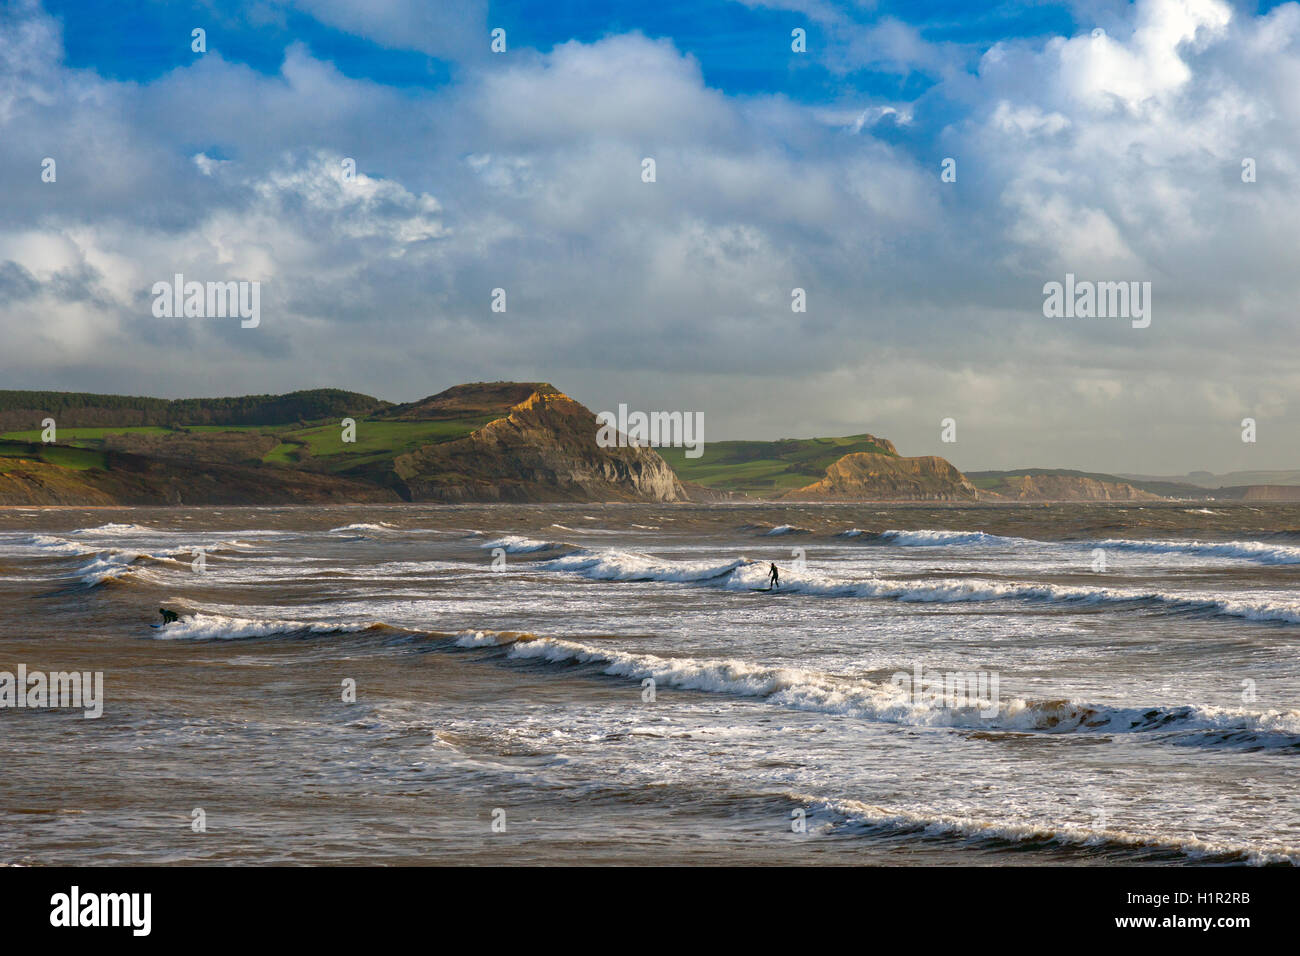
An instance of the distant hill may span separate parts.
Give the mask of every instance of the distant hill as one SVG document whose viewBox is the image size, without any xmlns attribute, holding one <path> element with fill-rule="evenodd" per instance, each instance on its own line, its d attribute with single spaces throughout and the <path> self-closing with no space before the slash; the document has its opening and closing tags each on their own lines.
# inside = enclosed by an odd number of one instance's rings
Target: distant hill
<svg viewBox="0 0 1300 956">
<path fill-rule="evenodd" d="M 364 416 L 389 407 L 390 403 L 362 394 L 336 389 L 316 389 L 285 394 L 172 400 L 144 397 L 69 392 L 0 390 L 0 432 L 40 430 L 43 418 L 51 417 L 61 427 L 166 427 L 176 425 L 219 425 L 241 427 L 286 424 L 324 418 Z"/>
<path fill-rule="evenodd" d="M 885 500 L 976 500 L 977 492 L 953 465 L 938 457 L 909 458 L 900 455 L 891 441 L 866 433 L 843 437 L 717 442 L 706 445 L 700 458 L 687 458 L 683 448 L 660 448 L 660 452 L 683 480 L 719 492 L 771 499 L 822 501 Z"/>
<path fill-rule="evenodd" d="M 0 413 L 12 427 L 0 434 L 0 504 L 215 504 L 346 501 L 507 501 L 681 500 L 688 494 L 666 463 L 650 448 L 598 448 L 595 414 L 548 384 L 496 382 L 457 386 L 417 402 L 398 405 L 343 390 L 325 389 L 272 396 L 177 400 L 51 392 L 0 392 Z M 41 442 L 40 420 L 55 418 L 57 442 Z M 355 429 L 344 430 L 343 419 L 353 419 Z"/>
<path fill-rule="evenodd" d="M 707 443 L 700 458 L 687 458 L 683 448 L 663 448 L 657 449 L 682 480 L 716 490 L 762 497 L 773 497 L 808 485 L 824 477 L 828 467 L 847 454 L 862 452 L 899 457 L 891 441 L 866 434 L 839 438 L 782 439 L 775 441 L 727 441 Z"/>
<path fill-rule="evenodd" d="M 1203 492 L 1191 485 L 1162 482 L 1131 482 L 1113 474 L 1093 473 L 1067 469 L 1026 468 L 1007 471 L 967 471 L 966 476 L 976 487 L 992 496 L 1013 500 L 1151 500 L 1170 497 L 1203 498 Z"/>
<path fill-rule="evenodd" d="M 818 481 L 784 493 L 782 499 L 805 501 L 907 500 L 912 501 L 975 501 L 980 493 L 952 464 L 938 456 L 905 457 L 865 452 L 856 452 L 843 456 L 828 466 L 823 477 Z"/>
<path fill-rule="evenodd" d="M 1136 484 L 1166 482 L 1191 485 L 1206 489 L 1222 489 L 1247 486 L 1300 486 L 1300 470 L 1256 470 L 1252 471 L 1240 471 L 1218 474 L 1202 471 L 1191 472 L 1184 476 L 1172 476 L 1168 477 L 1124 474 L 1119 476 Z"/>
</svg>

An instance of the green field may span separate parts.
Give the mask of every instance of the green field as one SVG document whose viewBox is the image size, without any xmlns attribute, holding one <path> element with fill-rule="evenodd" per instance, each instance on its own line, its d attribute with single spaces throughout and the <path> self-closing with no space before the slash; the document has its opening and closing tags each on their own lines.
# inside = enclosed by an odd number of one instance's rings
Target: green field
<svg viewBox="0 0 1300 956">
<path fill-rule="evenodd" d="M 136 427 L 79 427 L 57 428 L 55 436 L 59 443 L 75 443 L 79 441 L 98 441 L 109 435 L 128 433 L 149 434 L 167 434 L 171 429 L 157 426 L 140 426 Z M 8 440 L 24 442 L 42 442 L 42 429 L 0 433 L 0 440 Z"/>
<path fill-rule="evenodd" d="M 424 445 L 440 443 L 465 436 L 498 416 L 490 415 L 474 418 L 445 421 L 398 421 L 360 420 L 356 422 L 355 442 L 344 443 L 342 426 L 336 422 L 307 428 L 281 430 L 275 433 L 282 439 L 280 444 L 265 455 L 263 461 L 270 464 L 293 465 L 309 459 L 321 461 L 332 471 L 344 471 L 388 461 L 397 456 L 415 451 Z"/>
<path fill-rule="evenodd" d="M 131 434 L 155 436 L 191 436 L 229 432 L 270 434 L 281 441 L 261 458 L 265 464 L 293 467 L 312 461 L 335 473 L 390 463 L 394 457 L 418 450 L 422 446 L 462 438 L 498 416 L 492 414 L 475 417 L 438 421 L 397 421 L 362 419 L 356 421 L 355 442 L 344 443 L 342 426 L 337 420 L 311 425 L 225 426 L 220 425 L 83 427 L 59 428 L 56 433 L 58 445 L 42 444 L 40 430 L 13 431 L 0 435 L 0 457 L 37 459 L 78 469 L 104 467 L 103 443 L 108 436 Z"/>
<path fill-rule="evenodd" d="M 0 457 L 37 460 L 75 470 L 102 469 L 106 468 L 106 457 L 103 452 L 62 445 L 46 445 L 39 442 L 25 442 L 0 439 Z"/>
<path fill-rule="evenodd" d="M 813 483 L 824 477 L 826 468 L 844 455 L 860 452 L 893 455 L 888 449 L 878 444 L 868 435 L 803 439 L 784 439 L 776 441 L 733 441 L 706 443 L 700 458 L 687 458 L 684 448 L 665 447 L 656 449 L 682 480 L 722 490 L 736 491 L 758 496 L 778 494 Z"/>
</svg>

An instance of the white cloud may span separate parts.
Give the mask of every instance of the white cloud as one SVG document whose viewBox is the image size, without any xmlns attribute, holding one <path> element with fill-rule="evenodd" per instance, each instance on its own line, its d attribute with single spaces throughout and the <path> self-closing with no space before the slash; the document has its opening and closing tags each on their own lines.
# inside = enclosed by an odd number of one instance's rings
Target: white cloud
<svg viewBox="0 0 1300 956">
<path fill-rule="evenodd" d="M 452 84 L 431 92 L 400 91 L 346 76 L 303 46 L 293 46 L 270 77 L 212 54 L 141 87 L 63 68 L 55 22 L 19 7 L 0 40 L 0 166 L 20 172 L 0 210 L 0 318 L 11 348 L 1 370 L 81 388 L 226 393 L 337 384 L 408 400 L 468 378 L 550 378 L 593 406 L 701 407 L 718 437 L 875 430 L 910 451 L 952 454 L 963 467 L 1011 465 L 1029 447 L 1038 465 L 1158 470 L 1211 466 L 1182 429 L 1260 410 L 1291 419 L 1298 375 L 1286 357 L 1300 282 L 1291 263 L 1300 234 L 1291 199 L 1300 153 L 1300 5 L 1250 17 L 1211 0 L 1145 0 L 1101 13 L 1107 34 L 1000 42 L 963 76 L 909 26 L 886 22 L 858 52 L 875 64 L 928 71 L 940 80 L 917 104 L 846 96 L 808 106 L 781 96 L 730 96 L 708 86 L 698 63 L 666 40 L 630 34 L 467 62 Z M 251 278 L 265 282 L 262 326 L 256 332 L 151 319 L 148 287 L 178 271 L 201 278 Z M 1156 299 L 1152 329 L 1043 319 L 1041 285 L 1069 270 L 1087 278 L 1152 280 Z M 307 4 L 313 16 L 392 46 L 454 56 L 456 44 L 487 42 L 477 12 L 426 35 L 415 6 L 391 3 L 364 29 L 341 4 Z M 1273 422 L 1275 466 L 1288 465 L 1300 428 Z M 951 414 L 963 422 L 959 449 L 937 445 L 937 420 Z M 32 155 L 59 158 L 59 182 L 42 184 Z M 844 54 L 853 32 L 832 10 L 804 11 L 839 26 Z M 939 182 L 941 157 L 958 159 L 958 182 Z M 509 291 L 507 314 L 488 311 L 494 287 Z M 792 287 L 807 289 L 809 312 L 790 312 Z M 1239 181 L 1244 156 L 1257 158 L 1259 182 Z M 641 182 L 644 157 L 657 160 L 657 183 Z M 357 160 L 356 180 L 340 180 L 342 158 Z"/>
</svg>

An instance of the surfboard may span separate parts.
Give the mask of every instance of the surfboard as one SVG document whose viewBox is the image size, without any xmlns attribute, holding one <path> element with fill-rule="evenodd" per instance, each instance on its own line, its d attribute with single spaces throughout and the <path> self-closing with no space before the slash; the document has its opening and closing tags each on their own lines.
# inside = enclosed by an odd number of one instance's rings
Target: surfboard
<svg viewBox="0 0 1300 956">
<path fill-rule="evenodd" d="M 751 588 L 751 591 L 760 592 L 767 592 L 773 589 L 769 587 L 767 588 Z"/>
<path fill-rule="evenodd" d="M 161 629 L 166 625 L 157 623 L 152 623 L 149 627 L 156 629 Z"/>
</svg>

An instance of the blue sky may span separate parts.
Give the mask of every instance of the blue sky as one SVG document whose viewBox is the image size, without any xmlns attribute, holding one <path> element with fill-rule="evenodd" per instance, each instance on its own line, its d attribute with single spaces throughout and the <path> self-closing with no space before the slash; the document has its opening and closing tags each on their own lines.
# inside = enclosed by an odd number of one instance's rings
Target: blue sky
<svg viewBox="0 0 1300 956">
<path fill-rule="evenodd" d="M 1300 5 L 1202 0 L 1076 0 L 1064 3 L 902 3 L 811 0 L 627 3 L 262 0 L 235 4 L 8 0 L 0 8 L 0 170 L 8 177 L 0 214 L 0 323 L 10 345 L 0 369 L 8 385 L 182 395 L 280 391 L 331 384 L 407 401 L 469 379 L 549 380 L 591 406 L 704 411 L 709 439 L 876 432 L 913 454 L 941 454 L 967 469 L 1031 465 L 1153 472 L 1295 466 L 1300 430 L 1292 355 L 1300 143 Z M 153 317 L 148 290 L 177 271 L 201 279 L 260 281 L 265 319 L 257 329 Z M 1045 317 L 1043 286 L 1065 277 L 1153 283 L 1153 324 Z M 1239 421 L 1257 417 L 1260 442 L 1243 448 Z M 957 419 L 958 444 L 940 443 L 940 421 Z M 489 52 L 490 30 L 506 30 L 507 53 Z M 789 49 L 794 27 L 807 30 L 807 54 Z M 507 313 L 487 307 L 495 288 L 509 293 Z M 207 30 L 207 52 L 190 50 L 192 28 Z M 808 312 L 790 310 L 793 288 L 806 290 Z M 44 160 L 57 160 L 57 181 L 41 179 Z M 641 179 L 646 158 L 658 164 L 654 183 Z M 940 178 L 944 159 L 955 161 L 956 181 Z"/>
<path fill-rule="evenodd" d="M 515 0 L 487 4 L 488 26 L 503 27 L 514 44 L 545 52 L 571 39 L 591 43 L 611 34 L 639 31 L 651 37 L 667 37 L 700 62 L 706 83 L 730 94 L 782 93 L 807 103 L 842 96 L 846 91 L 896 94 L 903 90 L 920 91 L 932 84 L 923 75 L 865 68 L 844 73 L 809 58 L 801 63 L 789 57 L 788 31 L 803 26 L 813 50 L 831 40 L 831 27 L 799 11 L 726 2 L 592 3 Z M 449 52 L 440 57 L 375 43 L 291 9 L 259 16 L 259 6 L 221 5 L 222 15 L 214 17 L 213 4 L 176 2 L 124 3 L 107 0 L 52 0 L 45 7 L 63 22 L 68 66 L 90 68 L 117 79 L 147 82 L 188 63 L 188 51 L 166 39 L 210 23 L 210 46 L 226 57 L 268 74 L 277 73 L 287 46 L 300 41 L 349 76 L 400 86 L 430 88 L 448 83 L 458 57 Z M 845 9 L 845 17 L 861 25 L 892 18 L 914 26 L 928 39 L 962 45 L 975 52 L 1003 38 L 1071 34 L 1078 27 L 1069 4 L 990 4 L 985 10 L 964 2 L 873 3 L 863 10 Z"/>
</svg>

